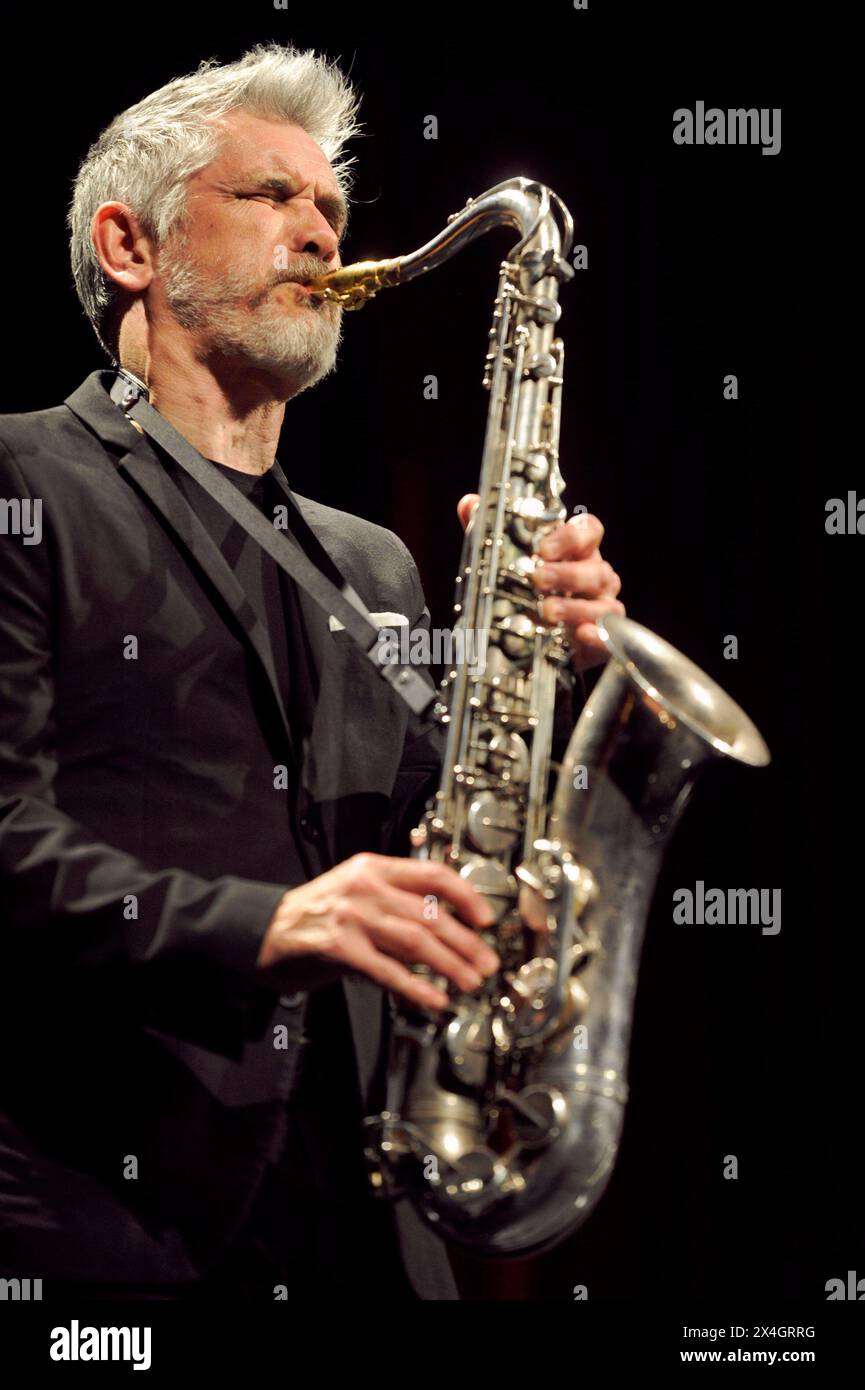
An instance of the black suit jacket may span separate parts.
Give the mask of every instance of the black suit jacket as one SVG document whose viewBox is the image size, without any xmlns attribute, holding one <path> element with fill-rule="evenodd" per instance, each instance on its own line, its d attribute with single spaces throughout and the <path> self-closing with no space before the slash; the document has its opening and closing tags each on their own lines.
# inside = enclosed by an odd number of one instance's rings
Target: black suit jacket
<svg viewBox="0 0 865 1390">
<path fill-rule="evenodd" d="M 265 630 L 213 541 L 176 485 L 173 469 L 108 398 L 112 372 L 95 372 L 58 408 L 0 418 L 0 499 L 42 499 L 42 540 L 30 546 L 13 534 L 0 535 L 0 872 L 3 906 L 0 1044 L 0 1267 L 11 1276 L 134 1282 L 192 1281 L 208 1269 L 241 1226 L 283 1133 L 285 1103 L 300 1057 L 305 994 L 289 978 L 264 985 L 254 965 L 270 917 L 284 889 L 362 849 L 405 849 L 402 832 L 430 791 L 441 754 L 440 739 L 424 732 L 344 631 L 332 632 L 324 613 L 300 595 L 320 688 L 306 748 L 294 748 Z M 415 565 L 397 536 L 364 520 L 294 496 L 306 520 L 372 611 L 402 613 L 414 627 L 429 620 Z M 362 1100 L 368 1114 L 380 1104 L 389 997 L 365 978 L 343 980 Z M 457 1297 L 444 1246 L 402 1201 L 393 1214 L 405 1267 L 419 1295 L 429 1299 Z M 289 1047 L 274 1047 L 274 1027 L 288 1029 Z"/>
</svg>

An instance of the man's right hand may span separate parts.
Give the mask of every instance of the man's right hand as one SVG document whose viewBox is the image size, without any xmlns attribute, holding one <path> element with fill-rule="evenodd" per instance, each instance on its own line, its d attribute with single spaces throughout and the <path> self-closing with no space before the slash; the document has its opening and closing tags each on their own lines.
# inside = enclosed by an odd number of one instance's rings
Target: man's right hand
<svg viewBox="0 0 865 1390">
<path fill-rule="evenodd" d="M 278 979 L 281 972 L 301 989 L 354 970 L 425 1008 L 444 1008 L 449 996 L 414 973 L 402 962 L 423 964 L 454 982 L 461 990 L 473 990 L 499 967 L 499 958 L 479 937 L 476 930 L 489 928 L 496 918 L 482 896 L 452 868 L 439 862 L 360 853 L 302 886 L 287 891 L 276 909 L 261 946 L 257 966 Z M 465 926 L 443 906 L 451 905 L 472 927 Z"/>
</svg>

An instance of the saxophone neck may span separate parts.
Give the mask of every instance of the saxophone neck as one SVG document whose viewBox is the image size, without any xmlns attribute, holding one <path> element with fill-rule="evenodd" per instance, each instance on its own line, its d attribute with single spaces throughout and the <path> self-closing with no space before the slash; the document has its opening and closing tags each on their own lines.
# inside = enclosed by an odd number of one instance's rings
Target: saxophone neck
<svg viewBox="0 0 865 1390">
<path fill-rule="evenodd" d="M 496 226 L 507 225 L 516 228 L 521 237 L 508 256 L 529 266 L 533 280 L 553 274 L 559 281 L 572 278 L 574 271 L 566 259 L 573 241 L 573 221 L 562 199 L 543 184 L 518 176 L 504 181 L 475 198 L 470 198 L 463 209 L 449 217 L 445 229 L 411 254 L 387 260 L 357 262 L 304 282 L 317 298 L 338 303 L 347 310 L 357 310 L 384 288 L 407 282 L 439 266 L 475 239 Z"/>
</svg>

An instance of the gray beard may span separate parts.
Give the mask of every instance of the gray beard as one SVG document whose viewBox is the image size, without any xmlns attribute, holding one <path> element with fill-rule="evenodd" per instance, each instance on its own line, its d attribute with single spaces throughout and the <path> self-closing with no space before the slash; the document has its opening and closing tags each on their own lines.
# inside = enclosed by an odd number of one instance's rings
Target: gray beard
<svg viewBox="0 0 865 1390">
<path fill-rule="evenodd" d="M 317 257 L 301 254 L 295 258 L 290 271 L 274 273 L 263 290 L 260 280 L 237 270 L 226 270 L 217 278 L 202 274 L 187 245 L 180 240 L 170 251 L 163 249 L 159 258 L 168 305 L 181 327 L 201 333 L 198 359 L 205 360 L 216 354 L 224 358 L 239 358 L 248 366 L 280 377 L 286 400 L 311 387 L 334 369 L 341 340 L 342 310 L 338 305 L 320 302 L 314 309 L 300 306 L 296 317 L 269 299 L 270 288 L 292 277 L 307 278 L 327 272 L 328 267 Z"/>
</svg>

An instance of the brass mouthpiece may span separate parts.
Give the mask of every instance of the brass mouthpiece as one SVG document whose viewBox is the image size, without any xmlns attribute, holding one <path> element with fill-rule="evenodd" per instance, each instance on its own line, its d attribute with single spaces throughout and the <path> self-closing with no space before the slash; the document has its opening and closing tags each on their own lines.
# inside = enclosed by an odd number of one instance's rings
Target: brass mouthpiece
<svg viewBox="0 0 865 1390">
<path fill-rule="evenodd" d="M 316 297 L 327 301 L 339 303 L 347 311 L 358 309 L 382 289 L 396 285 L 400 279 L 400 258 L 378 261 L 363 261 L 352 264 L 304 282 L 305 286 Z"/>
</svg>

